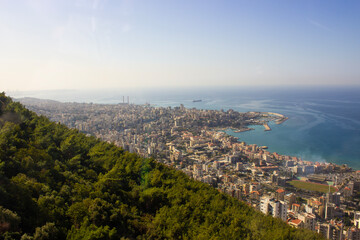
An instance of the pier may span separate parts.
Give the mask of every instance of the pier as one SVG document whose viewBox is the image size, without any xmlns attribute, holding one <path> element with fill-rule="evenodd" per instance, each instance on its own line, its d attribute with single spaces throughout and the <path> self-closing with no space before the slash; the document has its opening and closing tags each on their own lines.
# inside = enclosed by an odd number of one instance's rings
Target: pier
<svg viewBox="0 0 360 240">
<path fill-rule="evenodd" d="M 264 131 L 271 131 L 271 129 L 267 123 L 263 124 L 264 127 L 265 128 Z"/>
</svg>

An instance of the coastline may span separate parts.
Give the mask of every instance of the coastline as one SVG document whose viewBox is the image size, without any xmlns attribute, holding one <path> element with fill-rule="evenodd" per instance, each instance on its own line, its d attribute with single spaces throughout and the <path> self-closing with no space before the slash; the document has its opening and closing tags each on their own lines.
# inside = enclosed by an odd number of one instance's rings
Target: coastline
<svg viewBox="0 0 360 240">
<path fill-rule="evenodd" d="M 288 121 L 288 117 L 284 116 L 283 114 L 271 112 L 260 112 L 264 118 L 263 121 L 259 122 L 259 124 L 263 125 L 264 129 L 264 131 L 270 131 L 272 130 L 270 126 L 269 127 L 269 122 L 273 122 L 278 125 L 284 123 L 287 119 Z M 241 132 L 240 130 L 239 132 Z"/>
<path fill-rule="evenodd" d="M 269 122 L 273 121 L 274 123 L 278 125 L 283 123 L 284 122 L 289 119 L 289 118 L 282 114 L 271 112 L 262 112 L 262 115 L 263 113 L 265 117 L 271 117 L 268 115 L 272 115 L 275 116 L 275 120 L 274 118 L 266 119 L 263 123 L 259 123 L 258 125 L 262 125 L 264 127 L 264 131 L 272 131 L 271 127 L 269 126 Z M 234 133 L 238 133 L 247 132 L 251 130 L 256 130 L 253 128 L 246 127 L 239 129 L 229 128 L 220 130 L 226 133 L 225 134 L 232 137 L 236 137 L 238 142 L 243 142 L 248 145 L 247 141 L 240 141 L 238 136 L 235 136 L 231 134 L 225 132 L 225 131 L 229 129 Z M 295 157 L 297 158 L 299 156 L 288 154 L 279 154 L 274 151 L 268 151 L 272 154 L 277 154 L 280 156 L 286 156 Z M 328 162 L 328 163 L 338 167 L 342 166 L 342 164 L 338 164 L 333 162 Z M 303 161 L 308 162 L 314 164 L 318 163 L 318 161 L 310 160 L 305 160 Z M 267 146 L 260 146 L 258 147 L 264 150 L 270 148 Z M 350 167 L 351 169 L 356 170 L 356 168 Z M 256 145 L 260 143 L 252 143 Z"/>
<path fill-rule="evenodd" d="M 214 131 L 225 131 L 229 129 L 236 133 L 238 133 L 250 131 L 255 130 L 254 128 L 242 127 L 244 128 L 213 128 Z"/>
<path fill-rule="evenodd" d="M 235 133 L 241 133 L 239 132 L 235 132 L 233 128 L 228 128 L 226 129 L 221 129 L 223 130 L 216 129 L 218 130 L 214 129 L 212 130 L 224 132 L 227 136 L 236 138 L 238 143 L 242 143 L 246 145 L 251 145 L 256 146 L 263 151 L 268 153 L 273 156 L 277 156 L 277 159 L 281 159 L 283 160 L 287 158 L 291 158 L 291 159 L 295 158 L 297 162 L 307 165 L 308 165 L 329 164 L 340 169 L 343 168 L 349 169 L 352 171 L 357 171 L 358 169 L 353 167 L 346 164 L 337 164 L 339 163 L 324 161 L 326 162 L 310 160 L 303 159 L 300 157 L 296 155 L 290 154 L 286 154 L 280 153 L 276 151 L 268 150 L 269 146 L 264 145 L 262 146 L 257 143 L 251 143 L 251 144 L 246 141 L 240 140 L 241 139 L 237 136 L 232 135 L 231 133 L 227 133 L 226 130 L 232 130 L 234 134 Z M 246 131 L 241 131 L 243 132 L 250 131 L 248 130 L 244 130 Z M 250 130 L 254 130 L 256 129 L 252 129 Z M 263 124 L 266 125 L 268 124 Z M 263 130 L 266 131 L 268 130 Z"/>
<path fill-rule="evenodd" d="M 204 92 L 202 88 L 192 92 L 187 96 L 183 96 L 184 91 L 176 89 L 182 95 L 168 91 L 155 92 L 146 90 L 146 95 L 135 95 L 139 92 L 121 91 L 115 90 L 106 92 L 102 91 L 59 91 L 19 92 L 15 94 L 17 98 L 28 96 L 40 98 L 53 99 L 64 102 L 91 102 L 105 104 L 117 104 L 123 100 L 117 95 L 130 95 L 135 104 L 143 104 L 148 101 L 153 105 L 164 107 L 175 107 L 183 104 L 188 108 L 193 108 L 219 110 L 233 109 L 240 112 L 254 111 L 274 113 L 279 112 L 290 118 L 280 121 L 268 122 L 273 131 L 264 134 L 262 123 L 254 128 L 262 131 L 244 131 L 243 135 L 239 133 L 233 133 L 234 136 L 240 136 L 245 142 L 265 144 L 274 151 L 289 155 L 299 156 L 315 161 L 325 161 L 341 164 L 347 164 L 355 169 L 360 169 L 360 151 L 358 147 L 360 136 L 354 129 L 360 129 L 359 121 L 360 117 L 356 112 L 359 104 L 353 99 L 358 99 L 358 88 L 353 87 L 348 89 L 331 88 L 319 89 L 321 96 L 312 87 L 308 89 L 285 89 L 277 92 L 277 87 L 266 92 L 250 92 L 241 88 L 233 92 L 228 89 L 224 89 L 214 94 L 210 90 Z M 344 103 L 337 101 L 339 97 L 348 101 L 349 111 L 344 112 Z M 201 103 L 193 104 L 192 99 L 203 99 Z M 309 97 L 309 101 L 303 101 L 305 94 Z M 279 129 L 276 124 L 287 124 Z M 321 100 L 322 105 L 315 105 Z M 259 105 L 248 105 L 253 102 Z M 160 95 L 165 93 L 172 93 L 168 95 Z M 334 91 L 340 95 L 333 95 Z M 320 113 L 322 118 L 317 118 Z M 264 103 L 263 99 L 269 100 Z M 342 147 L 347 148 L 345 152 Z M 337 139 L 337 141 L 330 140 Z"/>
<path fill-rule="evenodd" d="M 253 130 L 256 130 L 253 128 L 240 128 L 242 129 L 237 129 L 233 132 L 238 133 L 245 132 Z"/>
<path fill-rule="evenodd" d="M 281 124 L 287 120 L 289 120 L 287 119 L 289 118 L 284 115 L 279 113 L 271 112 L 264 112 L 264 115 L 265 113 L 268 117 L 275 116 L 275 119 L 271 118 L 270 119 L 269 121 L 273 121 L 277 124 Z"/>
<path fill-rule="evenodd" d="M 281 119 L 275 121 L 276 124 L 281 124 L 287 120 L 288 120 L 288 117 L 285 117 Z"/>
</svg>

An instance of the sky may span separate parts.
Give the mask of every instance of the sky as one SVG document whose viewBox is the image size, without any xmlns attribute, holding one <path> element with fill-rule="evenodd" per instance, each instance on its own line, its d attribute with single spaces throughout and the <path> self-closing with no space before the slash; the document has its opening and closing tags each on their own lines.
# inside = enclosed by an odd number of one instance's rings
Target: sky
<svg viewBox="0 0 360 240">
<path fill-rule="evenodd" d="M 113 89 L 129 87 L 188 87 L 217 86 L 307 86 L 360 85 L 360 1 L 342 0 L 226 0 L 138 0 L 0 0 L 0 90 L 15 91 L 66 89 Z"/>
</svg>

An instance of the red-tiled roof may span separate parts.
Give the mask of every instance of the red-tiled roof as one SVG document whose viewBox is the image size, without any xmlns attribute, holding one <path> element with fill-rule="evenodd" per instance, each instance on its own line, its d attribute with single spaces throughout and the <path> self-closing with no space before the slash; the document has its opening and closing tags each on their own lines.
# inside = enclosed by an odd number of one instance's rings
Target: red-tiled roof
<svg viewBox="0 0 360 240">
<path fill-rule="evenodd" d="M 277 189 L 276 192 L 281 193 L 286 191 L 283 189 Z"/>
<path fill-rule="evenodd" d="M 302 221 L 299 219 L 295 219 L 291 220 L 291 224 L 292 223 L 296 225 L 299 225 Z"/>
</svg>

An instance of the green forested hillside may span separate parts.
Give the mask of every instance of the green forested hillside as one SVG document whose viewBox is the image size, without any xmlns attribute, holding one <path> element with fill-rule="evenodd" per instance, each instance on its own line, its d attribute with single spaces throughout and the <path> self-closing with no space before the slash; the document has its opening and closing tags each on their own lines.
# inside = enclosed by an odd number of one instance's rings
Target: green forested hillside
<svg viewBox="0 0 360 240">
<path fill-rule="evenodd" d="M 321 239 L 318 235 L 306 230 L 295 230 L 280 220 L 261 214 L 239 201 L 223 194 L 205 184 L 191 180 L 181 172 L 169 168 L 150 159 L 144 159 L 124 151 L 120 148 L 85 135 L 62 125 L 51 122 L 46 117 L 39 117 L 4 95 L 0 95 L 0 239 L 308 239 Z"/>
</svg>

